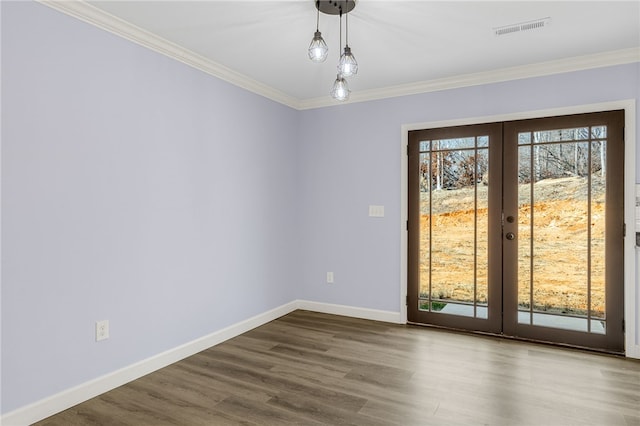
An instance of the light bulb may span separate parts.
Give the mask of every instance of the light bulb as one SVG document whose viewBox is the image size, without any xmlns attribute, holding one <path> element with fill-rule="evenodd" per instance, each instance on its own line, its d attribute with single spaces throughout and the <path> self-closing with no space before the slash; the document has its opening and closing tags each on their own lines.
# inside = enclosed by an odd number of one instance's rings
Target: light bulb
<svg viewBox="0 0 640 426">
<path fill-rule="evenodd" d="M 351 51 L 350 46 L 345 46 L 344 51 L 340 58 L 338 66 L 338 71 L 342 76 L 346 77 L 351 76 L 357 74 L 358 69 L 358 65 L 356 60 Z"/>
<path fill-rule="evenodd" d="M 328 48 L 324 40 L 321 35 L 321 31 L 316 31 L 308 49 L 308 55 L 311 60 L 315 62 L 323 62 L 326 60 L 328 53 Z"/>
<path fill-rule="evenodd" d="M 347 82 L 341 75 L 337 75 L 337 77 L 333 85 L 331 92 L 331 96 L 335 99 L 341 101 L 348 100 L 350 92 Z"/>
</svg>

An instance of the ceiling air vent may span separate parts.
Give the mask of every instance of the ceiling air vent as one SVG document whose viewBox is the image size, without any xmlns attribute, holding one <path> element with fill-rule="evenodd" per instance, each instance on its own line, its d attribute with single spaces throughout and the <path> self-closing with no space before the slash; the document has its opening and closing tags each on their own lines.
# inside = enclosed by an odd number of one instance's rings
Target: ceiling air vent
<svg viewBox="0 0 640 426">
<path fill-rule="evenodd" d="M 549 25 L 551 20 L 550 16 L 545 18 L 540 19 L 499 27 L 493 28 L 494 35 L 499 36 L 518 32 L 525 31 L 542 28 Z"/>
</svg>

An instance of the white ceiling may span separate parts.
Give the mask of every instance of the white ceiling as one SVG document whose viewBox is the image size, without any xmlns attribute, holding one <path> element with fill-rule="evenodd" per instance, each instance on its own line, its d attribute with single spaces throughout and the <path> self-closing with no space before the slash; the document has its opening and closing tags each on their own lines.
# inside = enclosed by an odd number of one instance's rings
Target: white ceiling
<svg viewBox="0 0 640 426">
<path fill-rule="evenodd" d="M 497 72 L 503 69 L 623 50 L 638 49 L 640 45 L 640 1 L 444 1 L 360 0 L 349 16 L 349 44 L 359 64 L 359 74 L 348 79 L 352 93 L 365 93 L 401 85 L 412 85 L 478 73 Z M 330 100 L 328 93 L 335 77 L 338 54 L 338 17 L 320 14 L 320 29 L 330 49 L 329 58 L 322 64 L 312 63 L 307 56 L 307 49 L 315 30 L 316 18 L 314 0 L 270 1 L 90 1 L 91 5 L 171 42 L 300 102 L 318 98 Z M 497 27 L 539 19 L 551 17 L 550 26 L 496 37 L 492 30 Z"/>
</svg>

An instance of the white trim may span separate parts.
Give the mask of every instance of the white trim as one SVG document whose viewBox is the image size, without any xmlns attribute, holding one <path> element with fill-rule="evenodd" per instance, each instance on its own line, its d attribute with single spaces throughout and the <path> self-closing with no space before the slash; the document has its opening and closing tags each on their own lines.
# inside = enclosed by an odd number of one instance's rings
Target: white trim
<svg viewBox="0 0 640 426">
<path fill-rule="evenodd" d="M 285 315 L 298 309 L 392 323 L 400 323 L 400 313 L 302 300 L 295 300 L 266 312 L 151 357 L 89 381 L 3 415 L 0 419 L 0 425 L 11 426 L 20 426 L 32 424 L 87 400 L 153 372 L 253 329 Z"/>
<path fill-rule="evenodd" d="M 133 42 L 164 55 L 179 61 L 187 65 L 254 93 L 288 106 L 295 109 L 299 109 L 299 101 L 295 98 L 269 86 L 204 57 L 104 11 L 82 0 L 63 1 L 55 0 L 36 0 L 40 3 Z"/>
<path fill-rule="evenodd" d="M 271 310 L 169 350 L 89 381 L 3 415 L 0 419 L 0 424 L 8 426 L 19 426 L 31 424 L 134 380 L 232 338 L 287 314 L 297 309 L 298 303 L 294 301 Z"/>
<path fill-rule="evenodd" d="M 417 130 L 408 125 L 401 125 L 401 143 L 400 152 L 401 158 L 401 182 L 400 189 L 401 193 L 400 224 L 400 234 L 401 238 L 400 245 L 400 298 L 401 322 L 407 323 L 408 271 L 408 132 L 411 130 Z"/>
<path fill-rule="evenodd" d="M 625 343 L 625 355 L 630 358 L 640 359 L 640 340 L 639 336 L 640 326 L 640 284 L 638 284 L 638 266 L 636 262 L 635 235 L 635 205 L 636 161 L 637 127 L 636 103 L 634 99 L 619 103 L 624 104 L 615 108 L 625 108 L 625 152 L 624 201 L 625 207 L 624 218 L 627 230 L 624 246 L 624 258 L 625 270 L 624 275 Z"/>
<path fill-rule="evenodd" d="M 3 415 L 0 419 L 0 425 L 11 426 L 29 425 L 120 386 L 209 348 L 299 309 L 317 312 L 398 324 L 406 323 L 406 308 L 404 313 L 301 300 L 295 300 L 276 308 L 159 354 L 51 396 Z M 628 350 L 638 351 L 637 343 L 635 348 L 627 348 L 627 356 L 632 357 Z M 428 124 L 420 124 L 414 129 L 423 128 Z M 414 130 L 413 125 L 406 125 L 408 129 Z M 635 273 L 635 262 L 632 267 Z M 629 327 L 628 333 L 633 334 Z"/>
<path fill-rule="evenodd" d="M 527 119 L 623 109 L 625 110 L 625 170 L 624 183 L 625 187 L 624 200 L 625 208 L 624 219 L 628 229 L 624 244 L 624 264 L 625 322 L 626 326 L 625 339 L 625 355 L 630 358 L 640 358 L 640 302 L 636 266 L 635 236 L 633 230 L 635 226 L 635 184 L 636 162 L 636 103 L 635 99 L 624 100 L 516 113 L 491 116 L 464 118 L 442 121 L 401 125 L 401 216 L 401 278 L 401 301 L 407 292 L 407 232 L 404 231 L 408 217 L 408 176 L 408 159 L 406 153 L 406 147 L 408 143 L 408 131 L 415 130 L 467 125 Z M 405 323 L 407 318 L 406 306 L 402 313 Z"/>
<path fill-rule="evenodd" d="M 0 306 L 2 306 L 2 277 L 4 276 L 2 273 L 2 242 L 3 241 L 2 236 L 2 199 L 3 201 L 2 192 L 2 181 L 1 176 L 3 176 L 2 165 L 2 137 L 0 136 Z M 2 328 L 2 316 L 0 312 L 0 378 L 1 380 L 2 364 Z M 2 117 L 5 117 L 2 113 L 2 102 L 0 102 L 0 135 L 3 135 L 2 128 Z M 2 48 L 2 36 L 0 31 L 0 71 L 2 68 L 2 56 L 1 52 Z M 0 410 L 2 406 L 1 400 L 3 400 L 2 389 L 2 385 L 0 382 Z M 0 22 L 2 22 L 2 7 L 0 4 Z M 0 83 L 0 99 L 2 99 L 2 86 Z M 0 416 L 0 425 L 2 425 L 2 419 Z"/>
<path fill-rule="evenodd" d="M 343 316 L 378 321 L 393 323 L 398 324 L 403 323 L 400 312 L 387 311 L 341 305 L 303 300 L 298 300 L 298 309 L 307 310 L 315 312 L 338 315 Z"/>
<path fill-rule="evenodd" d="M 481 72 L 361 91 L 352 93 L 349 101 L 339 104 L 329 96 L 301 100 L 204 57 L 104 11 L 82 0 L 61 1 L 57 0 L 36 0 L 42 4 L 119 36 L 249 91 L 298 110 L 302 110 L 375 100 L 451 89 L 582 70 L 594 68 L 640 62 L 640 48 L 631 48 L 595 54 Z"/>
<path fill-rule="evenodd" d="M 366 102 L 374 100 L 446 90 L 501 82 L 577 71 L 595 68 L 640 62 L 640 47 L 619 50 L 558 60 L 493 70 L 477 73 L 447 77 L 439 79 L 418 82 L 375 89 L 353 92 L 346 103 Z M 299 100 L 299 109 L 310 109 L 336 105 L 335 101 L 326 97 Z"/>
</svg>

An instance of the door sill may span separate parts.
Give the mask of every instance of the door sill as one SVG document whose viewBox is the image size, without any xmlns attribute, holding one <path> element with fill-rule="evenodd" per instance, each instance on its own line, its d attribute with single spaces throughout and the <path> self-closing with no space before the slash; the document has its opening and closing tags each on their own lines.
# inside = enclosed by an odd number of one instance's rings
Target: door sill
<svg viewBox="0 0 640 426">
<path fill-rule="evenodd" d="M 430 328 L 446 332 L 451 332 L 459 334 L 473 335 L 506 340 L 522 342 L 561 348 L 583 352 L 593 353 L 617 357 L 625 358 L 625 352 L 610 351 L 602 349 L 580 346 L 556 342 L 551 342 L 506 335 L 501 333 L 495 333 L 455 328 L 438 325 L 413 322 L 408 321 L 407 325 Z"/>
</svg>

